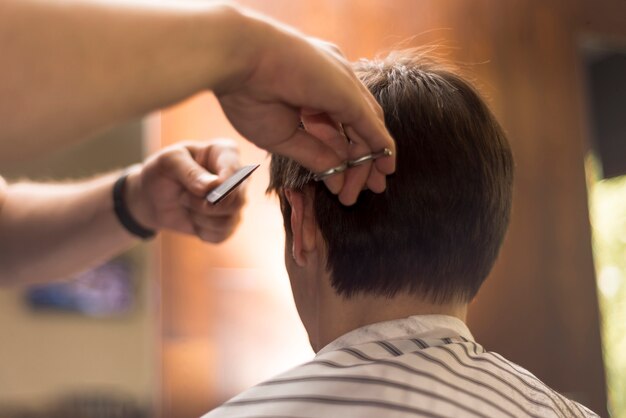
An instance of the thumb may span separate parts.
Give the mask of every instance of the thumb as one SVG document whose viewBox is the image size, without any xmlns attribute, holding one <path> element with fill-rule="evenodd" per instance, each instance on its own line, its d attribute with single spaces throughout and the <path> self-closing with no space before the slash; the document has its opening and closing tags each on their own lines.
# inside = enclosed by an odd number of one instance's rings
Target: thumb
<svg viewBox="0 0 626 418">
<path fill-rule="evenodd" d="M 208 191 L 216 186 L 218 181 L 218 176 L 211 173 L 195 161 L 189 152 L 181 152 L 171 156 L 169 167 L 174 179 L 178 181 L 181 185 L 191 193 L 199 197 L 203 197 Z"/>
</svg>

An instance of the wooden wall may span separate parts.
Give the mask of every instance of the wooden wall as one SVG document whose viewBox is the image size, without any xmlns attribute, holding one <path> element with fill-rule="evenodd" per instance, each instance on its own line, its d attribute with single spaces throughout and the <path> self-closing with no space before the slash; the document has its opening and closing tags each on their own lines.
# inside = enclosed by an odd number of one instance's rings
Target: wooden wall
<svg viewBox="0 0 626 418">
<path fill-rule="evenodd" d="M 311 34 L 337 43 L 350 59 L 370 57 L 410 38 L 409 45 L 439 42 L 452 47 L 450 57 L 466 65 L 509 135 L 517 162 L 512 223 L 498 264 L 471 308 L 470 325 L 479 342 L 533 371 L 543 380 L 606 416 L 606 398 L 583 161 L 588 145 L 580 44 L 586 36 L 626 40 L 624 1 L 469 0 L 360 0 L 274 1 L 251 0 L 242 2 Z M 285 287 L 276 281 L 285 277 L 281 267 L 282 226 L 274 202 L 262 196 L 268 175 L 264 172 L 255 176 L 249 186 L 249 203 L 241 231 L 223 247 L 208 247 L 186 238 L 165 235 L 162 240 L 163 318 L 163 413 L 165 417 L 197 416 L 245 385 L 271 375 L 277 369 L 308 355 L 299 322 L 285 318 L 295 314 Z M 162 137 L 165 144 L 182 139 L 224 135 L 236 137 L 211 97 L 204 95 L 168 111 L 162 116 Z M 242 141 L 244 163 L 264 160 L 264 153 Z M 282 362 L 271 359 L 287 355 L 273 341 L 288 342 L 296 355 Z M 295 336 L 283 328 L 292 323 Z M 259 363 L 275 362 L 275 366 L 259 367 Z M 248 343 L 251 348 L 242 350 L 239 343 Z"/>
</svg>

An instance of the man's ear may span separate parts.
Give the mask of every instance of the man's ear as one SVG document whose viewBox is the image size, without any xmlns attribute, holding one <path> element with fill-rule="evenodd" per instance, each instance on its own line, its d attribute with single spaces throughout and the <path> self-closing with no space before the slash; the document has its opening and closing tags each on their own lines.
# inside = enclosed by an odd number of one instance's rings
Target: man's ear
<svg viewBox="0 0 626 418">
<path fill-rule="evenodd" d="M 312 200 L 303 192 L 297 191 L 287 188 L 284 192 L 287 200 L 291 208 L 291 217 L 290 222 L 292 234 L 292 257 L 298 266 L 303 267 L 307 265 L 311 253 L 316 250 L 316 227 L 314 219 Z"/>
</svg>

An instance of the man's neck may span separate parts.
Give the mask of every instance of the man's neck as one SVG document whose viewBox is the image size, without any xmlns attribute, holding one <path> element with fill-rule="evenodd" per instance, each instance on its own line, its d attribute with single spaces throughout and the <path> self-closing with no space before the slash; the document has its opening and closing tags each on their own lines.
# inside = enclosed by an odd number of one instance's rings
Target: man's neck
<svg viewBox="0 0 626 418">
<path fill-rule="evenodd" d="M 325 294 L 325 300 L 319 303 L 325 308 L 318 310 L 317 329 L 309 332 L 312 346 L 316 352 L 339 337 L 353 330 L 370 324 L 404 318 L 416 315 L 446 315 L 456 317 L 464 321 L 466 320 L 467 304 L 459 302 L 444 304 L 436 304 L 413 295 L 399 294 L 391 298 L 359 295 L 348 299 L 337 296 L 334 292 Z"/>
</svg>

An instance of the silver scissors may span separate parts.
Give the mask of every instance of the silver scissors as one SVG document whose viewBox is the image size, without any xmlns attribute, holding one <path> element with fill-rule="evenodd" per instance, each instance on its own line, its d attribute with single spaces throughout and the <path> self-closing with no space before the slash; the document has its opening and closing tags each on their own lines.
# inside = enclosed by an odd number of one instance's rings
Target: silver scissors
<svg viewBox="0 0 626 418">
<path fill-rule="evenodd" d="M 350 168 L 356 167 L 370 161 L 373 161 L 379 158 L 384 157 L 390 156 L 393 154 L 391 150 L 387 148 L 385 148 L 379 152 L 367 154 L 353 160 L 348 160 L 340 165 L 331 168 L 322 172 L 314 174 L 313 179 L 316 181 L 321 181 L 333 175 L 341 173 L 345 171 Z"/>
</svg>

